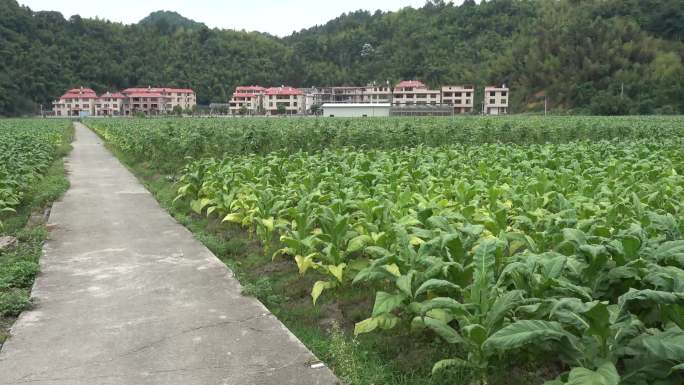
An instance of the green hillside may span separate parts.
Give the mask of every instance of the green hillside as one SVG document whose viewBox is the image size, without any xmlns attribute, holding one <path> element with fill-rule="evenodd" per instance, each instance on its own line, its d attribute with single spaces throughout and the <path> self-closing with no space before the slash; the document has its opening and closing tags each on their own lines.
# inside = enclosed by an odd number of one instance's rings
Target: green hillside
<svg viewBox="0 0 684 385">
<path fill-rule="evenodd" d="M 0 87 L 0 115 L 15 115 L 35 111 L 38 103 L 47 104 L 66 89 L 80 84 L 100 91 L 152 84 L 195 88 L 200 104 L 227 100 L 235 85 L 248 84 L 308 86 L 359 84 L 417 78 L 432 86 L 451 83 L 483 85 L 505 83 L 512 87 L 512 111 L 539 111 L 545 95 L 551 108 L 579 113 L 617 114 L 684 113 L 684 22 L 684 0 L 490 0 L 478 4 L 470 0 L 459 6 L 435 0 L 418 9 L 406 8 L 397 12 L 354 12 L 282 39 L 268 34 L 212 29 L 172 12 L 155 12 L 135 26 L 74 16 L 67 20 L 57 12 L 34 12 L 12 0 L 0 0 Z"/>
</svg>

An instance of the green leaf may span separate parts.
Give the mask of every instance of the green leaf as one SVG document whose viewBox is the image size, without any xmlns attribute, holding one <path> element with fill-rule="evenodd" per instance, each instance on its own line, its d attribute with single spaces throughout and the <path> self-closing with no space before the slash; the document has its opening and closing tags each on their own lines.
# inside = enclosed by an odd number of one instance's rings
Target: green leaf
<svg viewBox="0 0 684 385">
<path fill-rule="evenodd" d="M 523 296 L 524 292 L 520 290 L 514 290 L 512 291 L 504 292 L 502 295 L 498 296 L 489 310 L 486 316 L 485 325 L 490 329 L 494 329 L 496 325 L 500 324 L 504 319 L 507 314 L 523 303 Z"/>
<path fill-rule="evenodd" d="M 463 342 L 462 338 L 455 329 L 448 325 L 445 321 L 436 319 L 429 317 L 423 317 L 423 322 L 426 326 L 432 330 L 448 343 L 454 344 Z"/>
<path fill-rule="evenodd" d="M 407 297 L 403 294 L 391 294 L 384 292 L 380 291 L 376 293 L 376 297 L 374 306 L 372 314 L 374 318 L 381 315 L 381 314 L 390 313 L 395 309 L 401 306 L 403 302 Z"/>
<path fill-rule="evenodd" d="M 684 264 L 684 240 L 673 241 L 665 242 L 659 246 L 657 250 L 653 253 L 653 257 L 660 262 L 671 262 L 675 261 L 680 264 Z"/>
<path fill-rule="evenodd" d="M 572 340 L 574 336 L 562 329 L 561 325 L 557 322 L 537 320 L 522 320 L 511 324 L 499 330 L 490 336 L 485 342 L 483 346 L 484 350 L 506 352 L 533 343 L 537 344 L 542 342 L 551 341 Z"/>
<path fill-rule="evenodd" d="M 619 309 L 616 322 L 622 321 L 628 318 L 631 307 L 637 304 L 642 304 L 646 303 L 656 305 L 666 305 L 671 304 L 684 305 L 684 293 L 677 293 L 653 290 L 649 289 L 643 290 L 636 290 L 632 288 L 629 291 L 618 298 L 618 303 Z"/>
<path fill-rule="evenodd" d="M 396 284 L 400 291 L 404 293 L 407 297 L 413 297 L 412 284 L 412 280 L 416 272 L 412 271 L 407 274 L 401 276 L 396 279 Z"/>
<path fill-rule="evenodd" d="M 373 242 L 372 238 L 368 235 L 359 235 L 349 240 L 347 247 L 347 252 L 356 252 L 362 250 L 369 244 Z"/>
<path fill-rule="evenodd" d="M 424 315 L 428 312 L 435 309 L 449 310 L 454 314 L 468 314 L 468 312 L 465 305 L 459 302 L 452 298 L 442 297 L 438 297 L 423 302 L 421 303 L 420 312 Z"/>
<path fill-rule="evenodd" d="M 466 361 L 461 359 L 455 358 L 453 359 L 447 359 L 441 360 L 434 364 L 432 371 L 433 375 L 442 370 L 446 369 L 450 367 L 458 367 L 467 368 L 471 365 Z"/>
<path fill-rule="evenodd" d="M 654 335 L 646 337 L 642 341 L 644 346 L 650 354 L 659 359 L 677 362 L 684 362 L 684 331 L 677 329 L 671 329 L 664 332 Z"/>
<path fill-rule="evenodd" d="M 375 318 L 371 317 L 371 318 L 366 319 L 355 324 L 354 334 L 356 335 L 360 335 L 360 334 L 372 332 L 374 330 L 378 327 L 378 320 Z"/>
<path fill-rule="evenodd" d="M 428 291 L 433 291 L 442 290 L 446 291 L 451 290 L 460 290 L 459 286 L 451 282 L 445 280 L 435 279 L 429 279 L 422 284 L 416 291 L 414 297 L 417 297 L 422 294 Z"/>
<path fill-rule="evenodd" d="M 596 372 L 585 368 L 573 368 L 570 373 L 566 385 L 618 385 L 620 381 L 620 377 L 614 365 L 610 362 L 604 362 L 597 367 Z"/>
<path fill-rule="evenodd" d="M 566 228 L 562 230 L 563 237 L 566 242 L 570 242 L 574 244 L 574 245 L 578 247 L 587 244 L 586 235 L 582 231 L 575 229 L 570 228 Z"/>
<path fill-rule="evenodd" d="M 483 325 L 477 324 L 471 324 L 466 326 L 462 330 L 463 334 L 470 340 L 474 342 L 477 346 L 481 346 L 487 338 L 487 331 Z"/>
<path fill-rule="evenodd" d="M 496 254 L 500 241 L 496 239 L 484 239 L 476 248 L 473 257 L 473 282 L 471 290 L 471 301 L 479 306 L 481 313 L 486 313 L 490 305 L 488 296 L 490 288 L 495 285 L 495 278 L 494 269 L 496 262 Z"/>
</svg>

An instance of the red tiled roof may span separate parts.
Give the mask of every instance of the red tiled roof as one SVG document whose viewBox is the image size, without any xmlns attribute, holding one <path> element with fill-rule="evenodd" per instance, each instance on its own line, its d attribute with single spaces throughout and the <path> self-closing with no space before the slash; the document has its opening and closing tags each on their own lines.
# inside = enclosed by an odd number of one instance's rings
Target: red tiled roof
<svg viewBox="0 0 684 385">
<path fill-rule="evenodd" d="M 269 88 L 265 91 L 266 95 L 303 95 L 302 91 L 298 89 L 291 87 L 272 87 L 274 88 Z"/>
<path fill-rule="evenodd" d="M 425 84 L 419 81 L 413 80 L 405 81 L 407 80 L 403 81 L 402 81 L 396 85 L 396 88 L 403 88 L 407 87 L 420 88 L 426 88 Z"/>
<path fill-rule="evenodd" d="M 136 98 L 143 97 L 160 97 L 164 96 L 160 93 L 150 92 L 134 92 L 127 94 L 128 97 L 132 97 Z"/>
<path fill-rule="evenodd" d="M 148 87 L 146 88 L 135 87 L 133 88 L 128 88 L 122 91 L 124 94 L 135 93 L 194 93 L 193 89 L 169 88 Z"/>
<path fill-rule="evenodd" d="M 59 99 L 76 99 L 74 98 L 86 99 L 97 98 L 95 91 L 89 88 L 75 88 L 69 90 L 63 95 Z"/>
<path fill-rule="evenodd" d="M 191 89 L 172 88 L 166 88 L 167 92 L 186 93 L 193 93 L 194 95 L 194 91 Z"/>
<path fill-rule="evenodd" d="M 67 93 L 77 93 L 75 94 L 82 93 L 95 93 L 95 91 L 89 88 L 75 88 L 67 91 Z"/>
<path fill-rule="evenodd" d="M 266 88 L 256 85 L 254 86 L 240 86 L 236 87 L 235 92 L 238 93 L 241 91 L 264 91 L 267 89 Z"/>
<path fill-rule="evenodd" d="M 85 94 L 65 94 L 60 97 L 60 99 L 97 99 L 97 95 Z"/>
<path fill-rule="evenodd" d="M 107 93 L 100 95 L 100 98 L 109 98 L 122 99 L 126 97 L 121 93 L 116 92 L 114 93 L 107 92 Z"/>
</svg>

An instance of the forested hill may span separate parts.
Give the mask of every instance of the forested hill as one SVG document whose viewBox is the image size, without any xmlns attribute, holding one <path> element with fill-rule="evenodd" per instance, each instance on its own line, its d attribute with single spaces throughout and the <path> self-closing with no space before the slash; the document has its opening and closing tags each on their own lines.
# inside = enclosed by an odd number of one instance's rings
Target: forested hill
<svg viewBox="0 0 684 385">
<path fill-rule="evenodd" d="M 281 39 L 267 34 L 213 29 L 171 12 L 155 13 L 134 26 L 74 16 L 67 20 L 57 12 L 33 12 L 11 0 L 0 0 L 0 115 L 13 115 L 34 111 L 37 103 L 48 103 L 68 88 L 82 84 L 100 91 L 152 84 L 195 88 L 200 103 L 225 102 L 237 84 L 312 86 L 317 85 L 354 85 L 417 78 L 433 86 L 444 84 L 509 84 L 512 88 L 513 111 L 539 111 L 545 95 L 553 109 L 606 114 L 639 113 L 684 113 L 684 0 L 494 0 L 478 3 L 468 0 L 460 7 L 440 1 L 427 2 L 423 8 L 386 13 L 355 12 Z"/>
</svg>

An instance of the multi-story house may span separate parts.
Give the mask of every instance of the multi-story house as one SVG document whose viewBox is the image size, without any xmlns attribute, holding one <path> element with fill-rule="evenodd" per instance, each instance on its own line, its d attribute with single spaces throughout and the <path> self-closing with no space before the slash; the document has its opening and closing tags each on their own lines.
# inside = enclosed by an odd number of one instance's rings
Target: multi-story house
<svg viewBox="0 0 684 385">
<path fill-rule="evenodd" d="M 167 112 L 167 99 L 158 91 L 153 91 L 149 88 L 130 88 L 122 91 L 122 92 L 126 97 L 126 102 L 124 106 L 124 111 L 125 115 L 134 115 L 138 113 L 143 113 L 146 115 L 159 115 Z M 171 109 L 168 110 L 170 113 Z"/>
<path fill-rule="evenodd" d="M 193 90 L 189 89 L 163 88 L 156 88 L 149 87 L 145 88 L 129 88 L 122 91 L 126 98 L 124 105 L 124 115 L 132 115 L 139 112 L 145 113 L 147 115 L 155 115 L 172 113 L 177 106 L 184 111 L 192 109 L 196 104 L 196 96 Z"/>
<path fill-rule="evenodd" d="M 166 109 L 172 111 L 175 106 L 179 106 L 184 110 L 193 110 L 197 104 L 197 100 L 195 92 L 191 89 L 183 88 L 161 88 L 161 94 L 165 97 L 169 98 L 171 100 L 167 100 L 167 104 Z"/>
<path fill-rule="evenodd" d="M 403 81 L 396 85 L 393 94 L 393 104 L 396 106 L 431 105 L 437 105 L 441 103 L 441 91 L 437 90 L 429 90 L 421 81 L 410 80 L 412 81 Z"/>
<path fill-rule="evenodd" d="M 70 116 L 81 117 L 94 115 L 96 112 L 96 105 L 98 98 L 94 90 L 87 88 L 80 87 L 68 91 L 57 100 L 53 101 L 53 110 L 56 116 L 61 116 L 65 117 Z"/>
<path fill-rule="evenodd" d="M 229 111 L 232 115 L 246 113 L 252 115 L 258 113 L 263 107 L 263 99 L 266 89 L 266 88 L 259 86 L 237 86 L 229 102 Z"/>
<path fill-rule="evenodd" d="M 508 114 L 509 96 L 509 89 L 504 85 L 500 87 L 493 86 L 485 87 L 484 100 L 483 109 L 484 107 L 484 113 L 488 115 L 499 115 Z"/>
<path fill-rule="evenodd" d="M 392 88 L 388 85 L 380 85 L 370 84 L 364 87 L 364 92 L 362 102 L 374 104 L 379 103 L 392 103 Z"/>
<path fill-rule="evenodd" d="M 303 114 L 305 111 L 305 97 L 303 92 L 296 88 L 281 86 L 266 89 L 264 94 L 263 103 L 265 112 L 270 115 L 277 115 L 281 113 L 290 115 L 295 114 Z"/>
<path fill-rule="evenodd" d="M 100 116 L 118 116 L 123 115 L 124 111 L 124 102 L 125 96 L 121 93 L 116 92 L 114 93 L 108 92 L 103 94 L 96 100 L 95 111 L 95 115 Z"/>
<path fill-rule="evenodd" d="M 458 114 L 467 113 L 472 113 L 474 106 L 474 95 L 475 91 L 474 86 L 469 85 L 465 86 L 443 86 L 441 96 L 442 104 L 445 105 L 453 106 L 454 113 Z"/>
</svg>

